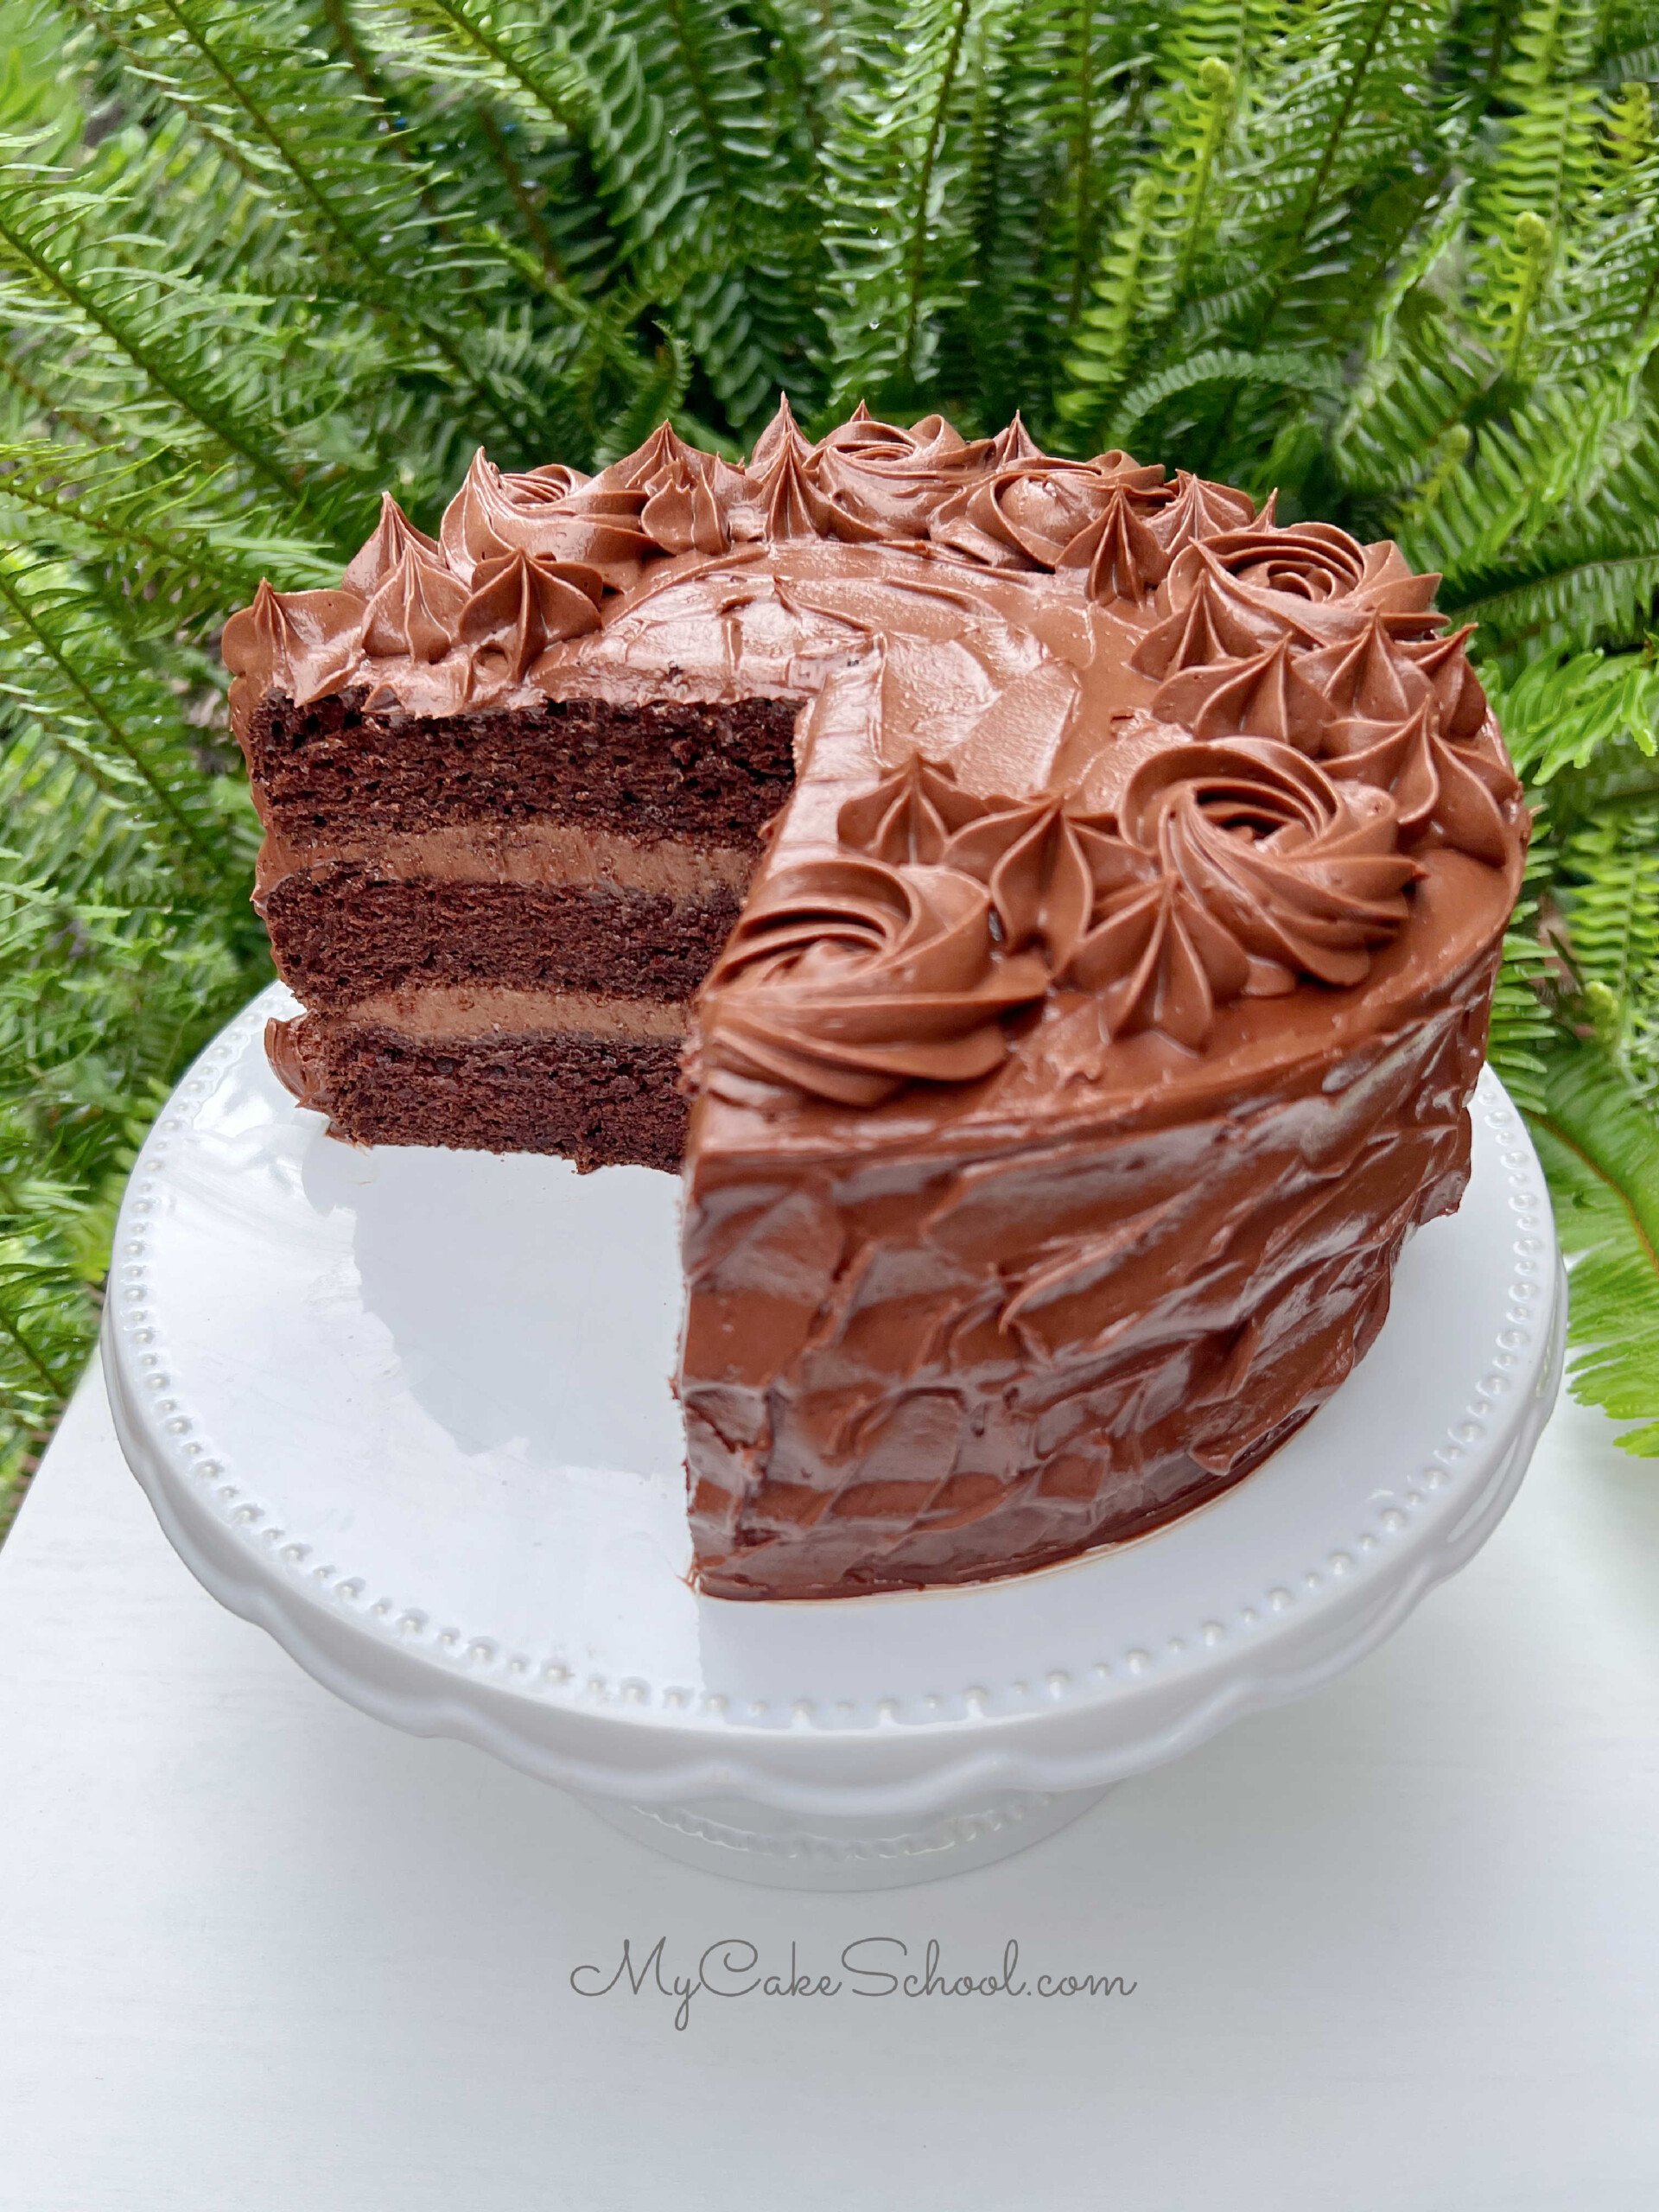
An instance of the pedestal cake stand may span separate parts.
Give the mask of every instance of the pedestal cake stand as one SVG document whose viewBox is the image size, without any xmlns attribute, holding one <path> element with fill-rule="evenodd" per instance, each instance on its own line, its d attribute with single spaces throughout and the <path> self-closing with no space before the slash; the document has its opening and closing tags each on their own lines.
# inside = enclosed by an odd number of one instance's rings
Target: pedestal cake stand
<svg viewBox="0 0 1659 2212">
<path fill-rule="evenodd" d="M 1181 1753 L 1236 1716 L 1321 1685 L 1374 1646 L 1489 1535 L 1515 1492 L 1560 1383 L 1564 1296 L 1547 1196 L 1520 1118 L 1490 1072 L 1474 1102 L 1474 1176 L 1459 1215 L 1421 1230 L 1403 1255 L 1387 1326 L 1351 1378 L 1284 1449 L 1237 1488 L 1171 1527 L 1117 1549 L 992 1586 L 826 1604 L 702 1600 L 688 1587 L 681 1436 L 670 1385 L 680 1301 L 675 1179 L 639 1168 L 579 1175 L 561 1160 L 339 1145 L 276 1084 L 261 1049 L 264 1021 L 292 1003 L 273 987 L 229 1026 L 183 1081 L 142 1152 L 120 1216 L 103 1355 L 121 1444 L 170 1540 L 204 1585 L 344 1700 L 409 1731 L 458 1737 L 583 1797 L 601 1817 L 671 1855 L 762 1883 L 855 1889 L 918 1881 L 1001 1857 L 1067 1823 L 1116 1780 Z"/>
</svg>

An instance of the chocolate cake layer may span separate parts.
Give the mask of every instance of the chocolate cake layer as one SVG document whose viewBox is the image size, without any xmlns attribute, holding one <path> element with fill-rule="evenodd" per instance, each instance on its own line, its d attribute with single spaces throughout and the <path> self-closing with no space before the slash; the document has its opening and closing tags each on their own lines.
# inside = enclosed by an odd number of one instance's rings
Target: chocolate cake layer
<svg viewBox="0 0 1659 2212">
<path fill-rule="evenodd" d="M 439 989 L 371 1000 L 350 1014 L 316 1013 L 268 1027 L 267 1048 L 276 1071 L 302 1105 L 328 1115 L 332 1134 L 349 1141 L 563 1154 L 583 1171 L 613 1162 L 677 1169 L 684 1142 L 687 1105 L 677 1083 L 683 1031 L 674 1008 L 613 1004 L 582 995 L 446 992 Z"/>
<path fill-rule="evenodd" d="M 727 702 L 618 705 L 591 699 L 546 700 L 513 712 L 461 713 L 444 718 L 367 713 L 362 688 L 296 706 L 291 698 L 268 696 L 253 715 L 246 745 L 269 829 L 296 838 L 331 832 L 359 841 L 372 833 L 421 830 L 441 824 L 542 817 L 727 845 L 752 843 L 786 798 L 793 779 L 792 737 L 799 701 L 754 697 Z"/>
<path fill-rule="evenodd" d="M 280 974 L 310 1008 L 334 1010 L 408 983 L 480 983 L 604 992 L 650 1000 L 684 1001 L 700 983 L 738 917 L 740 897 L 728 888 L 689 898 L 621 889 L 612 884 L 535 885 L 387 879 L 370 861 L 337 861 L 283 877 L 267 896 L 264 910 Z"/>
</svg>

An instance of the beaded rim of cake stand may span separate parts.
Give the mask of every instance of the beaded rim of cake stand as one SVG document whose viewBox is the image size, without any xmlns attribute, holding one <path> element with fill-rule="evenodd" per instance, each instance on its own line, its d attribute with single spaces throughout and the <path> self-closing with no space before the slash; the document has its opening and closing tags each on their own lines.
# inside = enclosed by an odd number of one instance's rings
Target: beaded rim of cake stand
<svg viewBox="0 0 1659 2212">
<path fill-rule="evenodd" d="M 1236 1607 L 1186 1624 L 1154 1649 L 1136 1643 L 1081 1668 L 1052 1668 L 997 1686 L 972 1682 L 955 1691 L 857 1701 L 797 1697 L 758 1700 L 675 1684 L 591 1674 L 560 1654 L 536 1656 L 434 1616 L 424 1605 L 370 1589 L 365 1575 L 337 1564 L 302 1534 L 278 1523 L 205 1439 L 170 1373 L 147 1292 L 152 1219 L 175 1143 L 188 1137 L 217 1084 L 289 1001 L 277 985 L 263 993 L 218 1036 L 181 1082 L 143 1147 L 118 1217 L 110 1307 L 142 1427 L 253 1560 L 263 1548 L 287 1570 L 296 1595 L 353 1613 L 362 1626 L 441 1669 L 566 1709 L 669 1723 L 678 1729 L 851 1735 L 996 1719 L 1098 1702 L 1196 1668 L 1300 1607 L 1305 1613 L 1340 1592 L 1360 1564 L 1405 1534 L 1433 1501 L 1446 1517 L 1448 1541 L 1378 1593 L 1375 1618 L 1360 1624 L 1342 1664 L 1377 1642 L 1429 1587 L 1454 1571 L 1474 1544 L 1455 1542 L 1459 1467 L 1498 1425 L 1503 1463 L 1535 1439 L 1553 1396 L 1551 1358 L 1545 1357 L 1533 1395 L 1504 1421 L 1505 1403 L 1541 1327 L 1559 1329 L 1561 1295 L 1542 1174 L 1517 1112 L 1491 1071 L 1484 1069 L 1471 1107 L 1497 1138 L 1513 1225 L 1507 1303 L 1485 1375 L 1402 1495 L 1346 1541 Z M 1233 1675 L 1220 1695 L 1228 1715 L 1287 1693 L 1270 1679 Z M 1181 1738 L 1210 1732 L 1197 1710 L 1179 1722 Z M 1074 1561 L 1039 1572 L 1064 1573 Z"/>
</svg>

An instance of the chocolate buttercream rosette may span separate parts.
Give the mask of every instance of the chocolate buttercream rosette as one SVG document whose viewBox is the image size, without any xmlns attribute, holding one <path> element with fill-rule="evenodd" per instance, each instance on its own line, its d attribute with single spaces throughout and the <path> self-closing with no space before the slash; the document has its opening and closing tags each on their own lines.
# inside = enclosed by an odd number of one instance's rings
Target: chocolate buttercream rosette
<svg viewBox="0 0 1659 2212">
<path fill-rule="evenodd" d="M 967 1083 L 991 1073 L 1007 1055 L 1001 1016 L 1044 995 L 1048 969 L 1036 956 L 1003 957 L 993 935 L 991 899 L 984 887 L 957 869 L 849 857 L 804 862 L 779 872 L 751 904 L 704 985 L 698 1001 L 699 1064 L 705 1087 L 739 1103 L 763 1105 L 792 1092 L 846 1106 L 874 1106 L 910 1081 Z"/>
<path fill-rule="evenodd" d="M 1246 738 L 1277 741 L 1320 762 L 1333 780 L 1368 785 L 1393 798 L 1402 842 L 1448 845 L 1494 867 L 1504 867 L 1528 834 L 1521 791 L 1466 655 L 1467 629 L 1442 636 L 1444 620 L 1432 605 L 1438 577 L 1413 573 L 1393 543 L 1363 546 L 1334 526 L 1309 523 L 1279 526 L 1267 512 L 1252 524 L 1189 546 L 1171 566 L 1155 596 L 1156 620 L 1131 657 L 1136 671 L 1159 680 L 1148 711 L 1207 741 Z"/>
<path fill-rule="evenodd" d="M 1244 738 L 1228 743 L 1179 743 L 1142 762 L 1128 781 L 1113 835 L 1094 834 L 1089 845 L 1095 897 L 1090 922 L 1058 980 L 1097 995 L 1105 1027 L 1114 1035 L 1153 1028 L 1193 1051 L 1207 1044 L 1217 1009 L 1238 998 L 1284 995 L 1304 980 L 1344 988 L 1363 981 L 1374 950 L 1389 942 L 1408 918 L 1407 891 L 1421 869 L 1399 846 L 1399 817 L 1391 796 L 1370 786 L 1338 784 L 1291 746 Z"/>
</svg>

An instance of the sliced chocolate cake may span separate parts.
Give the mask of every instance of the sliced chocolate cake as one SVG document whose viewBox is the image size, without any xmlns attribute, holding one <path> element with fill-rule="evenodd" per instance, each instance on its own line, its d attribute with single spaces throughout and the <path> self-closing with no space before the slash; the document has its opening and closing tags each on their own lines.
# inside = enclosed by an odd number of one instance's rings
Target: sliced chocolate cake
<svg viewBox="0 0 1659 2212">
<path fill-rule="evenodd" d="M 741 471 L 667 431 L 591 480 L 559 467 L 504 477 L 480 455 L 432 540 L 392 505 L 335 592 L 261 594 L 226 631 L 235 722 L 267 830 L 257 894 L 303 1016 L 273 1027 L 271 1057 L 298 1098 L 354 1140 L 537 1149 L 685 1170 L 688 1312 L 681 1369 L 698 1581 L 729 1597 L 822 1596 L 1007 1573 L 1146 1530 L 1254 1468 L 1333 1390 L 1382 1323 L 1395 1259 L 1412 1225 L 1456 1206 L 1468 1171 L 1467 1109 L 1529 828 L 1518 787 L 1463 648 L 1395 548 L 1257 511 L 1242 493 L 1108 454 L 1084 464 L 1044 456 L 1020 429 L 966 442 L 935 416 L 906 431 L 858 415 L 814 445 L 784 411 Z"/>
<path fill-rule="evenodd" d="M 340 592 L 277 595 L 266 587 L 225 637 L 232 666 L 293 668 L 293 683 L 251 700 L 239 683 L 236 720 L 266 831 L 255 890 L 280 972 L 308 1008 L 303 1020 L 275 1028 L 271 1057 L 298 1096 L 327 1111 L 337 1134 L 357 1140 L 563 1152 L 586 1167 L 617 1160 L 677 1169 L 687 1118 L 678 1078 L 685 1007 L 737 918 L 765 824 L 789 794 L 798 697 L 639 697 L 638 685 L 569 696 L 530 679 L 563 640 L 589 634 L 658 547 L 637 526 L 648 494 L 621 488 L 593 494 L 522 543 L 519 520 L 570 503 L 574 479 L 563 469 L 505 481 L 480 455 L 437 542 L 415 529 L 388 497 L 376 533 L 348 567 Z M 650 453 L 672 449 L 666 431 L 620 478 L 651 474 Z"/>
</svg>

